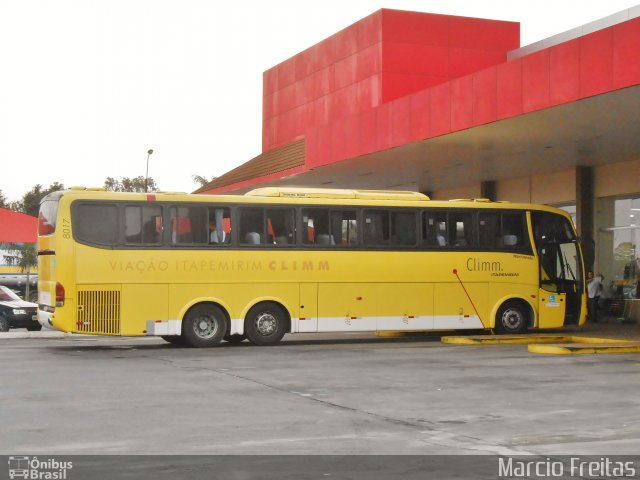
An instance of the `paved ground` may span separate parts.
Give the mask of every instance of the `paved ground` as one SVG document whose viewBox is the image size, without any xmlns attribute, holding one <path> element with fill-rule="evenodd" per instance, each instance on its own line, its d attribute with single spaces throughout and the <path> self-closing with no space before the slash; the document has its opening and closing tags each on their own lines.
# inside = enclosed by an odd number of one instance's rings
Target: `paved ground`
<svg viewBox="0 0 640 480">
<path fill-rule="evenodd" d="M 568 454 L 587 455 L 636 454 L 640 439 L 640 355 L 546 356 L 528 354 L 525 346 L 444 346 L 437 337 L 399 339 L 343 334 L 290 336 L 279 346 L 267 348 L 244 344 L 203 350 L 176 348 L 158 339 L 129 339 L 71 336 L 55 338 L 0 338 L 0 396 L 2 403 L 0 453 L 9 454 L 367 454 Z M 638 325 L 587 326 L 581 333 L 632 338 L 640 333 Z"/>
</svg>

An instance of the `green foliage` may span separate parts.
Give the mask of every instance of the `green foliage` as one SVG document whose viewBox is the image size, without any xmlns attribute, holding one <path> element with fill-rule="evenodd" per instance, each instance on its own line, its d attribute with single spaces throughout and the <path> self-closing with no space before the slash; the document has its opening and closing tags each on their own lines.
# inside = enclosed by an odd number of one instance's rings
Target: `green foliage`
<svg viewBox="0 0 640 480">
<path fill-rule="evenodd" d="M 9 208 L 8 200 L 7 199 L 2 192 L 2 190 L 0 190 L 0 208 Z"/>
<path fill-rule="evenodd" d="M 147 189 L 145 190 L 145 176 L 139 176 L 132 178 L 124 177 L 120 180 L 108 176 L 104 183 L 104 187 L 107 191 L 122 192 L 143 192 L 148 191 L 150 192 L 159 190 L 153 178 L 148 177 L 147 182 Z"/>
<path fill-rule="evenodd" d="M 212 176 L 210 180 L 206 176 L 196 175 L 192 175 L 192 178 L 195 183 L 199 185 L 199 187 L 203 187 L 207 185 L 209 183 L 217 178 L 216 176 Z"/>
<path fill-rule="evenodd" d="M 40 201 L 47 195 L 52 192 L 64 189 L 64 186 L 58 182 L 53 182 L 47 189 L 43 189 L 42 185 L 38 184 L 33 187 L 30 191 L 24 194 L 21 200 L 12 202 L 9 204 L 9 208 L 15 211 L 25 213 L 25 214 L 37 217 L 39 211 Z"/>
</svg>

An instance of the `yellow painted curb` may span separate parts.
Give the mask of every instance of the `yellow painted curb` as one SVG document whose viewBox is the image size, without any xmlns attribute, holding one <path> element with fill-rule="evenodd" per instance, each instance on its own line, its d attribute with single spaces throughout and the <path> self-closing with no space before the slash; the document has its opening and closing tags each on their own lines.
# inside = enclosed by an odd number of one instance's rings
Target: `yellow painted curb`
<svg viewBox="0 0 640 480">
<path fill-rule="evenodd" d="M 527 344 L 529 353 L 554 354 L 597 354 L 620 353 L 640 353 L 640 342 L 620 339 L 581 336 L 565 335 L 544 334 L 534 335 L 506 335 L 446 336 L 441 338 L 442 343 L 453 345 L 488 345 L 511 344 Z"/>
<path fill-rule="evenodd" d="M 399 331 L 376 331 L 375 334 L 379 337 L 394 337 L 392 338 L 399 337 L 403 337 L 407 335 L 407 332 Z"/>
<path fill-rule="evenodd" d="M 591 337 L 581 336 L 571 336 L 571 343 L 591 343 L 596 344 L 605 343 L 609 344 L 610 343 L 634 343 L 635 341 L 626 340 L 622 339 L 606 338 Z"/>
<path fill-rule="evenodd" d="M 625 353 L 640 353 L 640 341 L 608 338 L 553 334 L 524 334 L 520 335 L 482 335 L 460 336 L 441 336 L 441 343 L 452 345 L 502 345 L 506 344 L 523 345 L 528 345 L 528 352 L 544 354 L 592 354 Z M 376 336 L 381 337 L 394 338 L 412 336 L 424 336 L 438 334 L 433 331 L 377 331 Z"/>
<path fill-rule="evenodd" d="M 532 344 L 528 346 L 528 353 L 565 355 L 572 354 L 601 354 L 624 353 L 640 353 L 640 342 L 620 341 L 610 341 L 606 343 L 590 343 L 556 344 L 548 345 Z"/>
<path fill-rule="evenodd" d="M 503 344 L 520 344 L 563 343 L 572 342 L 572 337 L 568 335 L 540 334 L 538 335 L 501 335 L 497 336 L 489 335 L 465 336 L 447 336 L 441 338 L 441 342 L 446 344 L 463 345 L 477 345 L 484 344 L 488 345 Z"/>
</svg>

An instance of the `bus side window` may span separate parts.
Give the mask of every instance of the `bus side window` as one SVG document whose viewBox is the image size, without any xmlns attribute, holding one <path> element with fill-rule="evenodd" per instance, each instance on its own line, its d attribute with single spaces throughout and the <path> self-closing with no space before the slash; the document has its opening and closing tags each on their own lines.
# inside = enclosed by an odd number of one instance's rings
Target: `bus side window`
<svg viewBox="0 0 640 480">
<path fill-rule="evenodd" d="M 294 213 L 293 209 L 287 208 L 279 208 L 277 209 L 266 209 L 267 221 L 267 226 L 269 237 L 269 243 L 280 245 L 289 245 L 295 243 L 295 230 Z"/>
<path fill-rule="evenodd" d="M 329 233 L 329 210 L 321 208 L 315 208 L 311 209 L 302 209 L 302 227 L 303 245 L 330 245 L 331 241 Z"/>
<path fill-rule="evenodd" d="M 513 248 L 516 247 L 521 247 L 524 245 L 525 237 L 525 220 L 523 215 L 519 213 L 502 214 L 502 238 L 504 246 Z"/>
<path fill-rule="evenodd" d="M 389 244 L 389 212 L 384 210 L 365 210 L 364 213 L 363 240 L 365 245 L 381 246 Z"/>
<path fill-rule="evenodd" d="M 171 208 L 171 244 L 196 245 L 207 244 L 209 239 L 208 214 L 206 207 L 202 206 L 180 206 Z"/>
<path fill-rule="evenodd" d="M 142 237 L 141 232 L 142 228 L 141 223 L 141 207 L 137 206 L 125 206 L 124 224 L 125 222 L 124 229 L 125 239 L 126 243 L 141 243 Z"/>
<path fill-rule="evenodd" d="M 414 246 L 416 243 L 416 216 L 414 212 L 397 212 L 391 211 L 391 243 L 395 245 L 404 246 Z"/>
<path fill-rule="evenodd" d="M 501 245 L 502 241 L 500 229 L 500 216 L 498 212 L 483 212 L 481 211 L 478 216 L 479 246 L 483 248 L 495 249 Z"/>
<path fill-rule="evenodd" d="M 473 214 L 468 212 L 453 212 L 449 214 L 449 232 L 451 236 L 451 240 L 455 247 L 470 247 L 474 246 L 473 233 Z"/>
<path fill-rule="evenodd" d="M 229 244 L 231 240 L 231 222 L 230 209 L 227 207 L 216 207 L 212 208 L 209 208 L 208 216 L 209 220 L 209 244 L 214 245 L 218 245 Z"/>
<path fill-rule="evenodd" d="M 129 244 L 158 244 L 161 242 L 162 222 L 162 211 L 160 206 L 125 206 L 124 224 L 125 242 Z"/>
<path fill-rule="evenodd" d="M 356 210 L 331 210 L 330 221 L 330 235 L 329 239 L 331 245 L 344 246 L 352 246 L 357 244 L 358 226 L 356 214 Z"/>
<path fill-rule="evenodd" d="M 423 236 L 423 241 L 426 246 L 433 247 L 443 247 L 448 245 L 448 231 L 447 214 L 444 212 L 423 212 L 422 232 Z"/>
<path fill-rule="evenodd" d="M 91 203 L 89 204 L 80 204 L 73 213 L 73 219 L 74 231 L 79 241 L 96 244 L 105 245 L 116 245 L 118 241 L 118 213 L 116 204 L 107 204 Z"/>
<path fill-rule="evenodd" d="M 249 245 L 258 245 L 267 243 L 265 232 L 264 208 L 260 207 L 243 207 L 238 209 L 239 215 L 239 235 L 238 240 L 240 244 Z"/>
</svg>

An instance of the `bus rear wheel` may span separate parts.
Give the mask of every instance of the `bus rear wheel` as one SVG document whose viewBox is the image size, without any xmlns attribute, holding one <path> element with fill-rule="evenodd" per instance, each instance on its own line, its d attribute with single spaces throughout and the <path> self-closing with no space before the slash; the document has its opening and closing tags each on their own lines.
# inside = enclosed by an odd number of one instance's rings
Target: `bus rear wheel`
<svg viewBox="0 0 640 480">
<path fill-rule="evenodd" d="M 501 306 L 496 315 L 495 328 L 498 333 L 503 334 L 520 334 L 526 332 L 528 328 L 528 316 L 524 307 L 516 302 L 507 302 Z"/>
<path fill-rule="evenodd" d="M 287 324 L 287 316 L 285 310 L 278 304 L 271 302 L 265 302 L 252 307 L 247 316 L 245 322 L 245 333 L 250 342 L 256 345 L 262 346 L 275 345 L 280 341 L 286 332 Z"/>
<path fill-rule="evenodd" d="M 185 344 L 194 347 L 210 347 L 220 342 L 223 338 L 228 329 L 228 321 L 225 312 L 217 306 L 212 304 L 201 304 L 191 308 L 183 320 L 182 329 L 182 334 Z"/>
</svg>

